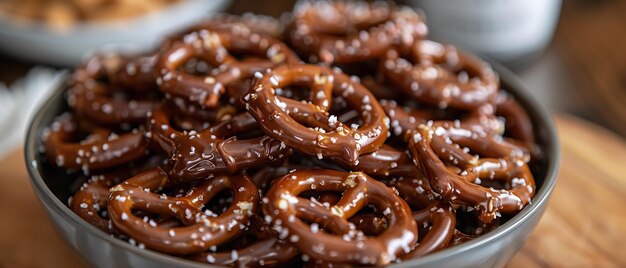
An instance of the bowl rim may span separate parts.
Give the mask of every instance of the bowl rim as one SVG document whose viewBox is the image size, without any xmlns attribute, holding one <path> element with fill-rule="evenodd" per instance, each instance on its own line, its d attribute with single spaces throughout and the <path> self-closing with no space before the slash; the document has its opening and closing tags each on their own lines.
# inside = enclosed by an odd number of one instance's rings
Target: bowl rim
<svg viewBox="0 0 626 268">
<path fill-rule="evenodd" d="M 388 267 L 411 267 L 432 264 L 436 262 L 481 246 L 502 237 L 511 230 L 516 228 L 540 209 L 545 206 L 556 184 L 560 163 L 560 148 L 555 126 L 547 109 L 533 96 L 527 90 L 523 82 L 507 68 L 490 61 L 495 71 L 499 74 L 501 81 L 505 81 L 510 87 L 507 91 L 513 95 L 530 114 L 531 119 L 535 125 L 545 131 L 546 139 L 546 148 L 544 148 L 547 165 L 544 179 L 531 203 L 516 215 L 499 227 L 492 231 L 473 240 L 415 259 L 396 264 L 392 264 Z M 58 214 L 70 221 L 77 228 L 85 228 L 86 232 L 124 250 L 128 250 L 147 259 L 152 259 L 164 264 L 191 267 L 207 267 L 206 263 L 196 262 L 150 250 L 141 249 L 126 242 L 111 236 L 86 222 L 71 210 L 62 200 L 58 199 L 46 185 L 38 168 L 39 164 L 36 159 L 38 152 L 37 148 L 43 117 L 54 105 L 59 105 L 55 102 L 63 93 L 66 86 L 64 83 L 53 93 L 39 109 L 29 124 L 24 150 L 25 163 L 29 174 L 29 178 L 32 186 L 43 205 L 55 210 Z"/>
</svg>

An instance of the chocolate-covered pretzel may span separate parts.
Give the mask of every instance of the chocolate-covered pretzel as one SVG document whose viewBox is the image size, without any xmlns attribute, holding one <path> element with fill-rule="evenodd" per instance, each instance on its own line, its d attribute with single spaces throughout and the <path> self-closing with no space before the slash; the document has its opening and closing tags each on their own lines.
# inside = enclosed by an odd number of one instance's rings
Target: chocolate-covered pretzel
<svg viewBox="0 0 626 268">
<path fill-rule="evenodd" d="M 443 122 L 419 126 L 410 140 L 409 149 L 420 169 L 429 180 L 432 189 L 444 199 L 456 204 L 466 204 L 472 206 L 480 212 L 480 217 L 483 222 L 490 222 L 501 213 L 511 213 L 519 211 L 529 202 L 535 191 L 534 179 L 526 163 L 528 157 L 523 150 L 507 143 L 498 137 L 448 122 Z M 510 188 L 498 190 L 484 187 L 480 185 L 481 180 L 504 180 Z M 459 168 L 461 172 L 453 172 L 443 161 Z M 477 157 L 469 153 L 470 151 L 482 157 Z"/>
<path fill-rule="evenodd" d="M 332 159 L 352 171 L 358 171 L 363 172 L 371 176 L 379 177 L 400 176 L 413 176 L 420 172 L 413 164 L 408 153 L 408 152 L 400 150 L 388 145 L 383 145 L 377 150 L 371 153 L 360 155 L 358 159 L 358 164 L 351 164 L 339 158 L 334 158 Z"/>
<path fill-rule="evenodd" d="M 142 131 L 137 128 L 130 132 L 117 134 L 109 129 L 91 125 L 78 125 L 76 118 L 72 115 L 66 113 L 56 118 L 51 127 L 44 130 L 42 137 L 45 147 L 45 152 L 49 161 L 57 166 L 72 169 L 81 169 L 86 172 L 93 169 L 101 169 L 108 168 L 123 164 L 139 158 L 146 154 L 147 144 Z M 87 136 L 81 140 L 81 135 Z"/>
<path fill-rule="evenodd" d="M 97 175 L 91 176 L 89 180 L 81 186 L 79 190 L 74 194 L 70 202 L 70 208 L 79 216 L 92 225 L 108 233 L 115 233 L 114 228 L 111 222 L 107 219 L 103 218 L 100 214 L 103 210 L 106 211 L 109 194 L 109 188 L 125 179 L 111 174 L 107 174 L 103 175 Z"/>
<path fill-rule="evenodd" d="M 282 159 L 290 150 L 281 142 L 265 135 L 259 137 L 247 139 L 238 139 L 234 134 L 252 130 L 257 126 L 253 118 L 246 112 L 215 124 L 207 129 L 196 131 L 180 131 L 170 124 L 172 110 L 172 106 L 166 103 L 153 111 L 150 123 L 150 136 L 153 141 L 170 156 L 173 165 L 170 175 L 180 180 L 194 180 L 208 176 L 214 173 L 225 172 L 233 173 L 242 169 Z"/>
<path fill-rule="evenodd" d="M 407 141 L 411 138 L 411 133 L 421 125 L 435 120 L 441 122 L 445 121 L 449 124 L 457 125 L 461 124 L 473 130 L 489 135 L 502 135 L 505 130 L 503 122 L 494 115 L 492 107 L 485 106 L 478 109 L 463 113 L 463 116 L 457 114 L 458 111 L 451 113 L 453 115 L 441 115 L 441 110 L 421 109 L 403 106 L 399 105 L 396 101 L 381 100 L 381 105 L 390 119 L 390 127 L 391 133 L 395 136 L 399 136 L 402 140 Z M 442 117 L 452 120 L 436 120 Z"/>
<path fill-rule="evenodd" d="M 443 108 L 450 107 L 469 110 L 474 110 L 486 104 L 495 104 L 495 99 L 499 84 L 497 76 L 488 64 L 475 57 L 460 51 L 455 47 L 428 40 L 418 40 L 405 49 L 391 50 L 386 53 L 380 69 L 385 76 L 387 81 L 409 96 L 421 101 Z"/>
<path fill-rule="evenodd" d="M 287 146 L 292 147 L 301 152 L 320 157 L 338 157 L 351 164 L 356 164 L 359 155 L 377 150 L 384 142 L 387 137 L 387 129 L 384 112 L 372 94 L 360 84 L 339 71 L 313 65 L 283 65 L 262 76 L 251 89 L 250 93 L 244 97 L 248 104 L 249 111 L 257 120 L 262 129 L 266 134 L 284 142 Z M 311 90 L 317 92 L 309 105 L 314 113 L 303 112 L 302 103 L 290 99 L 282 98 L 276 95 L 276 89 L 294 84 L 304 84 L 313 88 L 326 88 L 331 87 L 332 93 L 324 90 Z M 338 116 L 330 115 L 326 112 L 330 107 L 330 99 L 333 95 L 345 99 L 349 108 L 356 111 L 364 124 L 360 125 L 349 126 L 338 120 Z"/>
<path fill-rule="evenodd" d="M 155 68 L 156 62 L 156 56 L 154 53 L 151 54 L 134 57 L 129 57 L 123 60 L 122 63 L 115 74 L 108 76 L 112 84 L 133 92 L 142 93 L 146 93 L 150 91 L 155 91 L 158 87 L 156 80 L 156 72 Z"/>
<path fill-rule="evenodd" d="M 349 223 L 354 224 L 355 228 L 362 232 L 367 236 L 377 236 L 386 230 L 389 226 L 384 216 L 380 213 L 374 213 L 370 211 L 368 212 L 360 212 L 347 219 Z M 316 204 L 328 207 L 336 205 L 341 199 L 341 195 L 334 192 L 315 192 L 309 199 Z M 305 197 L 305 194 L 300 196 Z"/>
<path fill-rule="evenodd" d="M 399 105 L 395 100 L 381 100 L 380 102 L 390 121 L 390 130 L 391 134 L 401 137 L 406 140 L 407 138 L 407 133 L 413 130 L 426 121 L 434 119 L 435 115 L 431 111 L 410 108 Z"/>
<path fill-rule="evenodd" d="M 421 235 L 419 242 L 415 248 L 408 254 L 402 257 L 404 259 L 409 259 L 421 256 L 447 247 L 451 242 L 455 233 L 456 218 L 455 211 L 447 201 L 440 201 L 436 199 L 427 179 L 420 176 L 412 178 L 407 177 L 391 181 L 389 185 L 395 188 L 399 194 L 413 209 L 413 216 L 419 228 L 424 229 L 424 234 L 420 233 Z"/>
<path fill-rule="evenodd" d="M 87 61 L 73 73 L 70 82 L 70 88 L 68 92 L 68 103 L 79 115 L 88 117 L 98 123 L 107 125 L 118 126 L 125 123 L 130 124 L 139 124 L 145 121 L 150 111 L 157 103 L 148 93 L 154 89 L 147 80 L 154 79 L 152 72 L 152 63 L 144 63 L 148 67 L 141 67 L 137 70 L 131 71 L 132 68 L 137 68 L 136 64 L 142 64 L 140 58 L 133 58 L 117 54 L 96 55 Z M 142 92 L 143 96 L 139 97 L 138 93 Z"/>
<path fill-rule="evenodd" d="M 421 210 L 413 212 L 414 218 L 418 225 L 419 226 L 430 226 L 430 228 L 420 240 L 419 244 L 408 254 L 402 257 L 405 259 L 410 259 L 422 256 L 442 249 L 448 246 L 452 240 L 455 233 L 456 218 L 455 213 L 450 204 L 444 201 L 436 202 Z"/>
<path fill-rule="evenodd" d="M 174 41 L 160 53 L 157 63 L 157 67 L 160 77 L 156 80 L 161 90 L 165 93 L 186 98 L 191 101 L 207 107 L 215 107 L 218 103 L 220 97 L 225 91 L 224 87 L 235 82 L 251 77 L 255 72 L 264 70 L 278 64 L 287 63 L 296 63 L 300 61 L 287 45 L 273 38 L 252 33 L 248 31 L 211 31 L 205 29 L 189 33 L 183 36 L 181 40 Z M 195 58 L 204 62 L 214 68 L 205 75 L 197 75 L 179 70 L 182 65 Z M 253 56 L 252 58 L 239 60 L 232 53 Z"/>
<path fill-rule="evenodd" d="M 509 94 L 505 92 L 500 92 L 497 97 L 496 110 L 496 115 L 505 118 L 505 131 L 504 136 L 512 138 L 507 141 L 523 146 L 535 157 L 540 158 L 541 151 L 536 144 L 534 133 L 534 129 L 532 123 L 528 114 L 517 100 Z"/>
<path fill-rule="evenodd" d="M 431 189 L 428 178 L 427 178 L 420 172 L 408 176 L 400 177 L 389 180 L 385 183 L 390 187 L 396 189 L 398 195 L 406 201 L 413 209 L 422 210 L 438 200 L 437 194 Z"/>
<path fill-rule="evenodd" d="M 384 265 L 409 252 L 417 240 L 417 227 L 411 215 L 408 205 L 388 187 L 362 173 L 349 173 L 327 170 L 300 170 L 286 175 L 275 182 L 266 195 L 268 200 L 263 207 L 265 214 L 271 218 L 275 229 L 297 237 L 295 244 L 302 252 L 316 259 L 344 263 Z M 391 227 L 376 237 L 366 237 L 346 220 L 354 215 L 366 205 L 372 205 L 381 210 Z M 329 191 L 344 192 L 341 198 L 334 206 L 327 208 L 297 195 L 307 191 Z"/>
<path fill-rule="evenodd" d="M 158 155 L 136 161 L 124 166 L 124 168 L 119 167 L 115 170 L 111 170 L 98 175 L 92 175 L 86 182 L 85 181 L 69 200 L 69 206 L 76 214 L 92 225 L 110 234 L 117 234 L 117 232 L 106 215 L 109 197 L 109 188 L 140 172 L 158 165 L 162 162 L 163 158 Z"/>
<path fill-rule="evenodd" d="M 227 104 L 223 104 L 216 108 L 206 109 L 197 104 L 190 102 L 183 98 L 177 97 L 173 97 L 165 102 L 172 106 L 168 113 L 173 114 L 173 121 L 184 129 L 189 130 L 201 130 L 209 127 L 216 122 L 225 120 L 241 112 L 237 107 Z M 187 123 L 184 121 L 190 121 Z"/>
<path fill-rule="evenodd" d="M 254 212 L 259 200 L 258 191 L 252 182 L 246 177 L 242 175 L 220 176 L 204 179 L 194 186 L 182 197 L 173 197 L 157 193 L 172 183 L 165 171 L 160 168 L 154 168 L 127 180 L 111 188 L 111 194 L 108 209 L 111 220 L 116 228 L 126 235 L 148 248 L 167 253 L 180 255 L 198 253 L 208 250 L 212 246 L 218 245 L 232 238 L 241 232 L 248 224 L 249 218 Z M 226 211 L 218 216 L 203 211 L 203 207 L 219 193 L 226 189 L 230 190 L 233 196 L 231 204 Z M 158 226 L 147 218 L 142 219 L 134 214 L 136 210 L 174 217 L 181 221 L 184 226 L 168 228 Z"/>
<path fill-rule="evenodd" d="M 250 217 L 250 224 L 245 233 L 254 237 L 257 241 L 243 247 L 215 252 L 208 251 L 192 256 L 191 259 L 202 262 L 219 265 L 228 265 L 238 267 L 274 267 L 287 264 L 291 260 L 299 254 L 298 250 L 288 242 L 279 238 L 279 234 L 272 230 L 268 224 L 264 222 L 260 216 L 255 215 Z M 234 240 L 233 244 L 245 243 L 244 239 Z"/>
<path fill-rule="evenodd" d="M 347 63 L 374 59 L 381 56 L 393 46 L 411 43 L 424 37 L 427 33 L 427 29 L 422 17 L 410 8 L 398 7 L 385 2 L 368 3 L 363 1 L 300 1 L 296 6 L 294 11 L 293 20 L 288 27 L 287 37 L 293 47 L 308 56 L 310 61 L 314 62 L 319 61 L 327 63 Z"/>
<path fill-rule="evenodd" d="M 258 34 L 268 36 L 275 38 L 280 38 L 281 36 L 283 26 L 278 20 L 272 17 L 249 13 L 245 13 L 241 15 L 223 14 L 215 15 L 208 19 L 199 23 L 186 32 L 189 32 L 204 29 L 215 31 L 227 31 L 250 32 L 250 34 Z"/>
</svg>

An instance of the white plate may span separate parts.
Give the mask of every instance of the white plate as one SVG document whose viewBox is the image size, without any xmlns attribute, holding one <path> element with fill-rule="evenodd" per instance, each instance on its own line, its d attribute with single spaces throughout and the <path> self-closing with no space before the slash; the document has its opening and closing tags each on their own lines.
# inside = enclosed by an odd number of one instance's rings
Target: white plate
<svg viewBox="0 0 626 268">
<path fill-rule="evenodd" d="M 36 23 L 23 24 L 15 23 L 13 18 L 5 15 L 0 17 L 0 50 L 9 55 L 39 63 L 45 63 L 64 66 L 74 66 L 81 62 L 86 54 L 102 47 L 129 47 L 135 50 L 147 50 L 158 44 L 163 37 L 181 30 L 205 18 L 210 14 L 221 11 L 231 0 L 187 0 L 159 11 L 126 21 L 101 23 L 85 23 L 76 25 L 66 32 L 55 31 L 46 26 Z"/>
</svg>

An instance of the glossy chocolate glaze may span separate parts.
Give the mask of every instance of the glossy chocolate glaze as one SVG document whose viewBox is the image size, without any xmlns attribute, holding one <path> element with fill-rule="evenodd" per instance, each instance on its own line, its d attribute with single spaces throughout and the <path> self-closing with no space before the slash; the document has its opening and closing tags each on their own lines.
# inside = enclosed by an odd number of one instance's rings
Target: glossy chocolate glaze
<svg viewBox="0 0 626 268">
<path fill-rule="evenodd" d="M 380 68 L 389 83 L 395 86 L 405 94 L 419 100 L 442 108 L 451 107 L 460 109 L 473 110 L 486 104 L 494 104 L 499 82 L 497 76 L 488 64 L 475 57 L 458 50 L 454 46 L 445 45 L 428 40 L 419 40 L 405 48 L 387 51 Z"/>
<path fill-rule="evenodd" d="M 448 202 L 435 202 L 421 210 L 413 212 L 413 216 L 419 227 L 422 226 L 430 225 L 430 230 L 427 231 L 426 235 L 422 237 L 418 245 L 408 254 L 402 257 L 405 259 L 409 259 L 422 256 L 442 249 L 448 246 L 452 240 L 453 236 L 455 232 L 456 218 L 454 210 Z"/>
<path fill-rule="evenodd" d="M 333 158 L 333 161 L 339 163 L 349 170 L 362 172 L 375 177 L 414 176 L 420 172 L 411 161 L 410 157 L 407 151 L 403 151 L 395 148 L 389 145 L 384 145 L 374 152 L 360 155 L 358 159 L 358 164 L 352 165 L 340 158 Z"/>
<path fill-rule="evenodd" d="M 483 222 L 490 222 L 501 213 L 513 213 L 519 211 L 529 202 L 535 191 L 534 179 L 526 163 L 528 157 L 523 150 L 507 143 L 497 137 L 490 136 L 483 132 L 473 131 L 460 125 L 455 125 L 448 122 L 443 122 L 439 124 L 422 125 L 415 131 L 410 141 L 409 147 L 412 155 L 416 160 L 424 175 L 429 178 L 432 189 L 445 199 L 453 203 L 471 205 L 481 213 L 480 217 Z M 511 189 L 500 189 L 486 188 L 480 185 L 480 180 L 505 180 Z M 447 161 L 460 168 L 462 172 L 458 174 L 450 170 L 443 161 Z M 477 157 L 464 150 L 462 146 L 484 157 Z"/>
<path fill-rule="evenodd" d="M 284 65 L 264 74 L 255 84 L 248 95 L 244 97 L 248 105 L 249 111 L 257 120 L 262 129 L 266 134 L 284 142 L 287 146 L 292 147 L 301 152 L 320 157 L 337 157 L 351 164 L 357 164 L 358 156 L 362 154 L 376 151 L 384 142 L 387 136 L 387 127 L 385 123 L 385 114 L 377 100 L 369 91 L 346 75 L 336 70 L 313 65 Z M 310 104 L 317 113 L 313 114 L 304 113 L 297 107 L 293 107 L 292 103 L 299 104 L 294 101 L 287 102 L 275 95 L 275 89 L 289 85 L 295 83 L 304 83 L 314 88 L 313 92 L 318 92 L 315 97 L 322 100 L 323 105 Z M 354 129 L 340 121 L 336 117 L 325 112 L 330 107 L 329 95 L 322 90 L 315 90 L 315 87 L 327 88 L 332 83 L 332 95 L 345 98 L 350 108 L 358 112 L 364 123 Z M 318 128 L 311 129 L 302 123 Z"/>
<path fill-rule="evenodd" d="M 128 164 L 126 168 L 109 171 L 96 175 L 90 176 L 88 180 L 84 182 L 68 202 L 71 209 L 82 218 L 91 224 L 104 231 L 111 234 L 118 235 L 110 220 L 102 214 L 106 213 L 109 199 L 109 188 L 145 170 L 155 167 L 163 162 L 163 157 L 156 155 Z"/>
<path fill-rule="evenodd" d="M 199 253 L 208 250 L 211 246 L 218 245 L 232 238 L 241 232 L 249 224 L 249 218 L 254 212 L 259 201 L 258 191 L 254 184 L 246 177 L 242 175 L 218 176 L 204 179 L 194 186 L 182 197 L 174 197 L 157 194 L 165 187 L 173 183 L 162 168 L 154 168 L 129 179 L 109 189 L 111 193 L 108 209 L 110 219 L 118 230 L 148 248 L 167 253 L 181 255 Z M 233 199 L 229 208 L 218 217 L 201 209 L 216 195 L 226 189 L 232 191 Z M 183 222 L 183 226 L 170 228 L 165 228 L 143 219 L 132 213 L 137 210 L 173 217 Z"/>
<path fill-rule="evenodd" d="M 456 217 L 455 211 L 448 201 L 440 200 L 438 195 L 432 191 L 427 178 L 421 176 L 412 178 L 406 177 L 390 181 L 388 185 L 396 189 L 401 197 L 410 205 L 413 210 L 413 217 L 420 229 L 424 230 L 425 234 L 421 236 L 418 244 L 410 253 L 402 257 L 404 259 L 409 259 L 425 255 L 444 248 L 450 244 L 455 233 Z"/>
<path fill-rule="evenodd" d="M 186 98 L 206 107 L 215 107 L 219 102 L 220 97 L 225 91 L 224 87 L 249 78 L 256 72 L 284 63 L 295 64 L 301 62 L 288 46 L 276 39 L 251 32 L 248 28 L 244 27 L 225 31 L 211 31 L 204 29 L 186 34 L 179 40 L 174 41 L 158 55 L 157 66 L 160 76 L 157 81 L 161 90 L 165 93 Z M 207 75 L 197 75 L 180 71 L 180 66 L 194 58 L 196 58 L 214 67 Z M 255 56 L 250 60 L 243 59 L 239 60 L 230 53 L 236 53 Z M 258 56 L 266 60 L 258 61 Z"/>
<path fill-rule="evenodd" d="M 172 111 L 171 106 L 164 104 L 153 111 L 150 123 L 150 138 L 164 151 L 168 154 L 173 165 L 169 175 L 175 178 L 187 181 L 200 179 L 215 173 L 225 172 L 232 173 L 242 169 L 282 159 L 290 150 L 283 143 L 265 135 L 256 138 L 246 139 L 237 139 L 234 135 L 256 127 L 256 122 L 247 113 L 235 116 L 214 126 L 199 132 L 195 131 L 179 131 L 169 124 L 171 116 L 167 113 Z"/>
<path fill-rule="evenodd" d="M 541 149 L 536 144 L 534 134 L 534 128 L 528 114 L 516 100 L 506 92 L 500 91 L 500 92 L 497 98 L 496 115 L 505 118 L 505 130 L 504 134 L 507 138 L 508 142 L 517 144 L 526 148 L 531 153 L 534 158 L 541 158 Z"/>
<path fill-rule="evenodd" d="M 250 218 L 250 224 L 248 228 L 244 233 L 252 236 L 258 240 L 242 248 L 214 252 L 208 251 L 192 256 L 191 259 L 201 262 L 205 262 L 218 265 L 226 265 L 238 267 L 273 267 L 286 265 L 300 253 L 292 244 L 279 238 L 279 234 L 273 230 L 258 216 L 254 216 Z M 245 243 L 245 241 L 240 241 L 236 239 L 234 243 Z"/>
<path fill-rule="evenodd" d="M 108 204 L 109 196 L 109 188 L 128 178 L 126 177 L 120 177 L 110 174 L 106 174 L 104 175 L 97 175 L 91 176 L 89 180 L 81 186 L 79 190 L 74 194 L 70 202 L 70 208 L 79 216 L 92 225 L 108 233 L 116 234 L 117 232 L 110 221 L 100 216 L 101 211 L 105 211 Z"/>
<path fill-rule="evenodd" d="M 400 198 L 388 187 L 362 173 L 350 173 L 327 170 L 299 170 L 278 179 L 266 195 L 268 200 L 263 207 L 265 214 L 269 216 L 276 230 L 280 232 L 286 230 L 289 235 L 298 237 L 295 245 L 304 253 L 313 258 L 341 263 L 384 265 L 409 252 L 417 240 L 417 226 L 405 201 Z M 384 213 L 389 225 L 393 227 L 374 237 L 362 236 L 347 220 L 368 204 L 376 207 Z M 298 197 L 301 192 L 312 191 L 324 191 L 343 192 L 342 196 L 336 204 L 328 208 L 311 200 Z M 316 226 L 320 226 L 323 231 L 318 230 Z"/>
<path fill-rule="evenodd" d="M 77 124 L 76 118 L 72 115 L 67 113 L 56 118 L 51 127 L 45 130 L 42 134 L 42 139 L 44 143 L 46 155 L 49 161 L 59 167 L 78 170 L 81 169 L 85 172 L 95 169 L 101 169 L 114 167 L 140 158 L 146 154 L 147 148 L 147 142 L 144 138 L 142 131 L 137 129 L 130 132 L 117 134 L 108 129 L 95 126 L 88 126 L 81 130 L 81 126 Z M 87 132 L 87 138 L 79 140 L 81 132 Z"/>
<path fill-rule="evenodd" d="M 413 10 L 405 7 L 398 7 L 386 2 L 378 2 L 370 4 L 365 2 L 339 1 L 300 1 L 294 11 L 294 18 L 288 27 L 286 35 L 290 43 L 293 47 L 309 57 L 309 61 L 313 62 L 336 63 L 344 63 L 357 62 L 380 57 L 393 46 L 411 43 L 424 37 L 427 33 L 427 28 L 422 17 Z"/>
<path fill-rule="evenodd" d="M 156 81 L 157 74 L 155 69 L 156 61 L 156 53 L 152 53 L 147 55 L 136 57 L 127 57 L 122 60 L 123 63 L 117 72 L 113 75 L 108 76 L 112 84 L 123 87 L 126 90 L 139 93 L 144 93 L 157 90 L 158 88 Z"/>
<path fill-rule="evenodd" d="M 204 29 L 216 31 L 249 31 L 278 39 L 281 37 L 283 25 L 275 18 L 267 16 L 249 13 L 245 13 L 239 16 L 230 14 L 218 14 L 206 20 L 201 22 L 185 31 L 187 32 L 198 31 Z"/>
<path fill-rule="evenodd" d="M 407 141 L 407 133 L 417 128 L 421 124 L 433 119 L 436 116 L 431 112 L 424 110 L 412 109 L 399 105 L 395 100 L 381 100 L 380 103 L 388 116 L 390 121 L 390 132 L 395 136 L 401 137 Z"/>
<path fill-rule="evenodd" d="M 91 58 L 77 69 L 72 75 L 68 92 L 68 103 L 79 115 L 87 117 L 101 124 L 113 125 L 128 124 L 136 124 L 144 122 L 152 108 L 156 105 L 157 101 L 150 97 L 146 93 L 154 90 L 155 88 L 142 86 L 138 89 L 137 84 L 148 83 L 144 80 L 154 79 L 151 67 L 147 67 L 147 74 L 138 69 L 135 74 L 139 79 L 127 79 L 129 71 L 125 66 L 139 60 L 135 60 L 118 54 L 109 54 L 107 55 L 98 55 Z M 143 93 L 141 98 L 138 93 Z"/>
</svg>

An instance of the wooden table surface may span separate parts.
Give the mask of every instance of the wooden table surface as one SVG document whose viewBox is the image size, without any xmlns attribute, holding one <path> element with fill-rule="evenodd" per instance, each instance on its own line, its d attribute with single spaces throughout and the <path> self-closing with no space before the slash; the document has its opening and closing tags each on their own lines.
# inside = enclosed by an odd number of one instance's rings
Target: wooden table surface
<svg viewBox="0 0 626 268">
<path fill-rule="evenodd" d="M 626 267 L 626 261 L 626 203 L 623 198 L 626 197 L 626 141 L 595 125 L 570 116 L 559 115 L 555 118 L 562 146 L 562 165 L 558 183 L 547 210 L 533 234 L 521 251 L 509 263 L 509 267 L 572 267 Z M 47 216 L 38 202 L 29 184 L 21 150 L 17 151 L 0 162 L 0 209 L 3 213 L 0 222 L 0 267 L 82 267 L 86 265 L 61 239 L 54 231 Z"/>
</svg>

